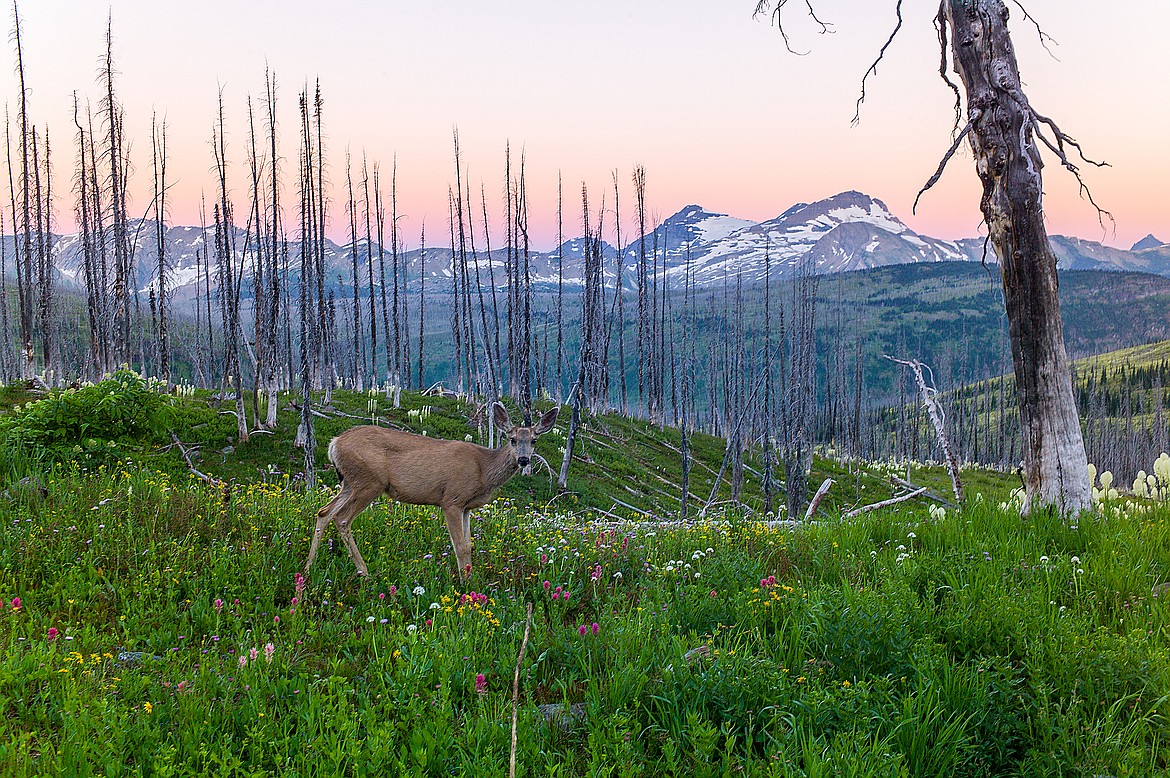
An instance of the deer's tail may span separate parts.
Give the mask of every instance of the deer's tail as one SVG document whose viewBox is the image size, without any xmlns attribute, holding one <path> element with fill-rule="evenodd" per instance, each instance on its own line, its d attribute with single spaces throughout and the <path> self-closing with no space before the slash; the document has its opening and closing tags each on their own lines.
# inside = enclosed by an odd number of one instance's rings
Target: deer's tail
<svg viewBox="0 0 1170 778">
<path fill-rule="evenodd" d="M 333 464 L 338 473 L 339 482 L 344 482 L 344 475 L 337 465 L 337 449 L 336 449 L 338 437 L 334 437 L 328 446 L 327 453 L 328 460 Z"/>
</svg>

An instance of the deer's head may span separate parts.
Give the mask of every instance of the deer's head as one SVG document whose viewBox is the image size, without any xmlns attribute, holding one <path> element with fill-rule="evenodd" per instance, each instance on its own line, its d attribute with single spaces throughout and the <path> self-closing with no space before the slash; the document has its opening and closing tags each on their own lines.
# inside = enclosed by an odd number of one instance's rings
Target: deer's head
<svg viewBox="0 0 1170 778">
<path fill-rule="evenodd" d="M 547 432 L 552 428 L 558 415 L 559 407 L 555 407 L 543 415 L 537 424 L 523 427 L 513 426 L 506 409 L 497 401 L 493 406 L 493 417 L 496 425 L 507 437 L 507 448 L 510 449 L 516 463 L 524 475 L 531 475 L 534 458 L 534 442 L 538 436 Z"/>
</svg>

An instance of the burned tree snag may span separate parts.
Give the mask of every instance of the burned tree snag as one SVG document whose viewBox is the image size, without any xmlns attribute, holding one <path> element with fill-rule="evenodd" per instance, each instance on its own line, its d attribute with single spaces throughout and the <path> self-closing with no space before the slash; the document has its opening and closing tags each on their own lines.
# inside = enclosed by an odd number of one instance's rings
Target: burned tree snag
<svg viewBox="0 0 1170 778">
<path fill-rule="evenodd" d="M 1002 0 L 946 0 L 942 7 L 951 35 L 954 65 L 966 89 L 971 145 L 983 190 L 981 209 L 1000 263 L 1020 411 L 1026 495 L 1025 511 L 1047 504 L 1071 511 L 1092 507 L 1086 455 L 1071 382 L 1059 308 L 1056 260 L 1045 231 L 1042 204 L 1041 162 L 1036 137 L 1052 147 L 1040 132 L 1044 124 L 1053 131 L 1055 148 L 1063 164 L 1076 172 L 1065 156 L 1065 144 L 1076 146 L 1049 121 L 1035 112 L 1022 91 L 1017 64 L 1007 26 L 1008 12 Z"/>
<path fill-rule="evenodd" d="M 1051 119 L 1036 112 L 1022 90 L 1017 61 L 1007 25 L 1009 13 L 1004 0 L 941 0 L 935 20 L 941 52 L 939 74 L 955 96 L 956 120 L 954 140 L 938 168 L 923 188 L 923 193 L 939 180 L 945 166 L 964 140 L 970 143 L 983 189 L 981 209 L 1000 264 L 1016 382 L 1021 431 L 1025 494 L 1024 513 L 1046 505 L 1072 512 L 1091 507 L 1087 459 L 1070 377 L 1057 295 L 1056 258 L 1047 240 L 1042 205 L 1040 142 L 1076 177 L 1082 193 L 1097 208 L 1070 156 L 1098 165 L 1085 157 L 1079 144 L 1061 131 Z M 756 14 L 770 12 L 789 46 L 780 16 L 788 0 L 758 0 Z M 948 76 L 947 54 L 966 91 L 966 124 L 962 124 L 962 91 Z M 902 0 L 893 0 L 899 21 L 890 40 L 902 26 Z M 801 5 L 825 28 L 808 0 Z M 865 99 L 864 79 L 874 72 L 877 62 L 863 76 L 861 99 Z M 878 63 L 889 45 L 888 40 L 878 55 Z M 1109 216 L 1098 207 L 1099 217 Z"/>
</svg>

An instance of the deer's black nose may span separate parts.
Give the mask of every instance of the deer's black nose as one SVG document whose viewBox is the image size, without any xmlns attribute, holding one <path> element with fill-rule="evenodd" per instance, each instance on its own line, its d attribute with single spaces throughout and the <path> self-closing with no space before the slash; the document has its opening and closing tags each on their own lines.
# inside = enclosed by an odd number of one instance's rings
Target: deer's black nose
<svg viewBox="0 0 1170 778">
<path fill-rule="evenodd" d="M 520 467 L 526 467 L 529 465 L 530 459 L 527 457 L 518 457 L 517 461 Z"/>
</svg>

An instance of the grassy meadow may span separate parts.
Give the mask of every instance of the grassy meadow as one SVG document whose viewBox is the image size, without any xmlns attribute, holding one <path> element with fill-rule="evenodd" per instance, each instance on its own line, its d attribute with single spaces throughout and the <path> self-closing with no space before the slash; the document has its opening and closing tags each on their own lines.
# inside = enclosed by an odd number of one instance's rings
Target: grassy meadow
<svg viewBox="0 0 1170 778">
<path fill-rule="evenodd" d="M 235 425 L 206 398 L 144 409 L 138 438 L 57 440 L 14 433 L 52 416 L 41 404 L 13 394 L 22 407 L 0 420 L 8 444 L 0 470 L 0 776 L 506 775 L 510 764 L 514 674 L 527 626 L 528 640 L 519 672 L 516 773 L 529 776 L 722 775 L 814 776 L 1159 775 L 1170 767 L 1170 502 L 1108 494 L 1100 511 L 1068 520 L 1044 514 L 1022 519 L 1011 503 L 1011 477 L 985 471 L 967 472 L 968 505 L 961 510 L 913 501 L 843 520 L 841 508 L 880 499 L 888 465 L 857 468 L 818 459 L 817 471 L 835 473 L 834 502 L 812 523 L 796 527 L 721 508 L 684 524 L 645 520 L 655 509 L 648 497 L 623 515 L 607 497 L 616 487 L 597 475 L 578 482 L 572 497 L 545 496 L 547 476 L 513 480 L 509 494 L 478 512 L 473 525 L 476 564 L 469 580 L 459 580 L 444 525 L 435 510 L 379 501 L 357 520 L 355 536 L 373 575 L 360 580 L 333 531 L 308 578 L 300 577 L 314 514 L 335 487 L 328 482 L 309 491 L 290 470 L 279 433 L 224 454 L 219 424 Z M 203 435 L 203 466 L 233 480 L 227 489 L 203 483 L 175 464 L 156 425 L 163 422 L 186 442 Z M 667 459 L 627 455 L 618 481 L 672 481 Z M 612 420 L 605 434 L 626 442 L 667 433 Z M 942 488 L 944 473 L 919 467 L 912 480 Z M 717 469 L 721 446 L 713 439 L 707 455 Z M 558 439 L 541 440 L 551 461 Z"/>
</svg>

